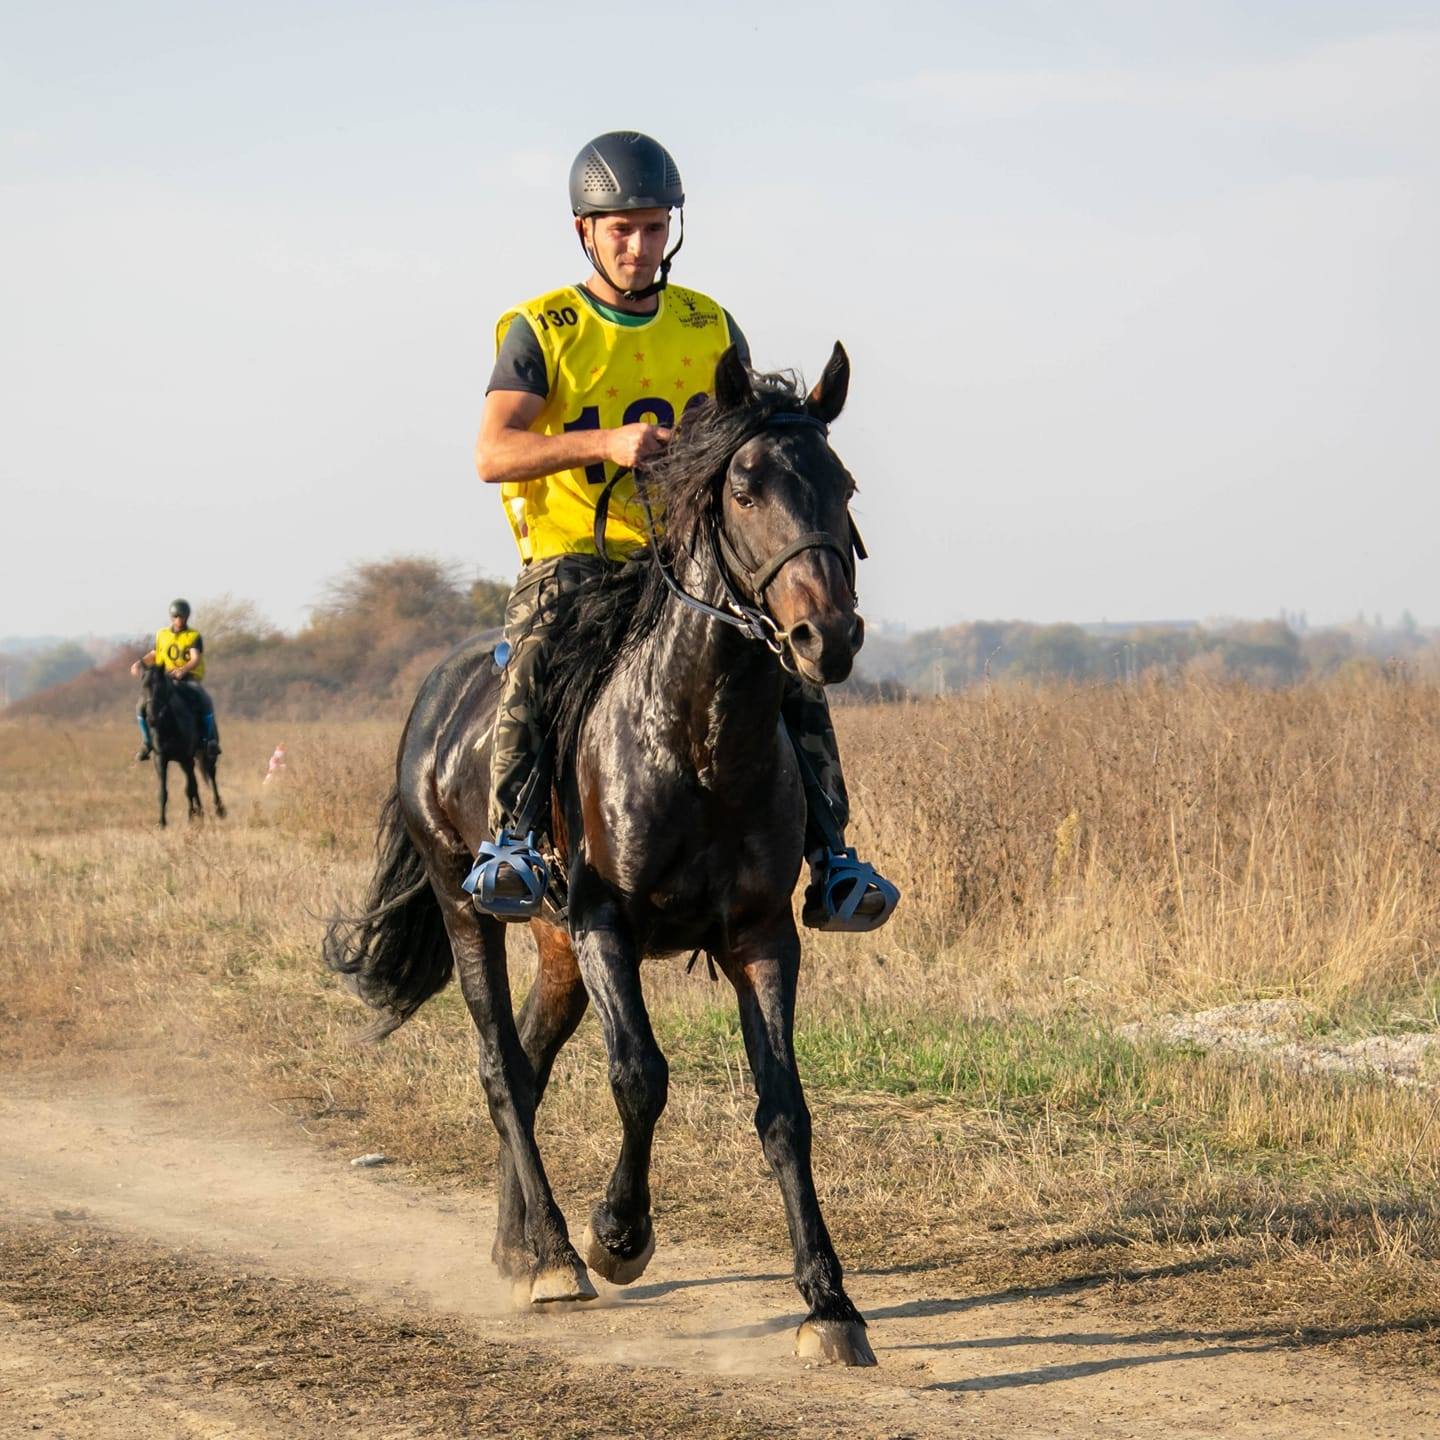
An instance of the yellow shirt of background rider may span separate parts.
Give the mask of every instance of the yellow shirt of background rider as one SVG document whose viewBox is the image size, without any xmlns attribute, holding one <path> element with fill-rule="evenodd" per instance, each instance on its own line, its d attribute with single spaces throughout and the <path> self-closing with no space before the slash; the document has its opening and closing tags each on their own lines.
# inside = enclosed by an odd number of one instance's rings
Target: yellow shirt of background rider
<svg viewBox="0 0 1440 1440">
<path fill-rule="evenodd" d="M 695 291 L 672 285 L 660 293 L 657 313 L 635 327 L 608 321 L 570 285 L 553 291 L 505 313 L 497 324 L 497 350 L 512 322 L 530 324 L 545 360 L 549 397 L 530 430 L 551 436 L 583 429 L 613 429 L 640 421 L 667 427 L 677 422 L 687 405 L 710 390 L 718 360 L 731 341 L 725 312 L 715 301 Z M 593 533 L 597 498 L 618 467 L 608 462 L 558 472 L 540 479 L 501 485 L 502 501 L 523 561 L 568 553 L 595 554 Z M 606 553 L 613 559 L 635 554 L 647 544 L 643 512 L 635 502 L 633 477 L 626 475 L 611 493 L 606 532 Z"/>
<path fill-rule="evenodd" d="M 185 663 L 188 652 L 201 641 L 200 632 L 188 628 L 176 633 L 167 626 L 157 632 L 155 647 L 156 662 L 168 671 Z M 198 681 L 202 680 L 205 672 L 205 661 L 203 651 L 199 653 L 195 666 L 188 672 L 189 677 Z"/>
</svg>

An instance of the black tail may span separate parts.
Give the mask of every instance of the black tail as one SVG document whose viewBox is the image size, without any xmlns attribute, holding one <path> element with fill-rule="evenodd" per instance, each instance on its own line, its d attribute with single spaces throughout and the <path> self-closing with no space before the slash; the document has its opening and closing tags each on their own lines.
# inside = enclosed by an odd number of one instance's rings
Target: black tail
<svg viewBox="0 0 1440 1440">
<path fill-rule="evenodd" d="M 363 1037 L 377 1041 L 403 1024 L 425 1000 L 446 986 L 453 967 L 453 956 L 439 905 L 431 888 L 422 857 L 409 836 L 400 811 L 398 792 L 392 790 L 382 807 L 377 845 L 377 862 L 363 914 L 335 916 L 327 927 L 322 953 L 329 969 L 353 977 L 352 987 L 363 1001 L 385 1014 Z"/>
</svg>

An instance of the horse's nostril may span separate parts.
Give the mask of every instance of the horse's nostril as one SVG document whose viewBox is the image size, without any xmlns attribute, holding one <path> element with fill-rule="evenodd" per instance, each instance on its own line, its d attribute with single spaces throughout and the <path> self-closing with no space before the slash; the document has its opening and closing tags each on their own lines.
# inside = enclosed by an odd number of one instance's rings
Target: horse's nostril
<svg viewBox="0 0 1440 1440">
<path fill-rule="evenodd" d="M 820 637 L 815 627 L 808 622 L 802 621 L 793 626 L 789 632 L 790 643 L 797 652 L 807 657 L 813 657 L 821 647 Z"/>
</svg>

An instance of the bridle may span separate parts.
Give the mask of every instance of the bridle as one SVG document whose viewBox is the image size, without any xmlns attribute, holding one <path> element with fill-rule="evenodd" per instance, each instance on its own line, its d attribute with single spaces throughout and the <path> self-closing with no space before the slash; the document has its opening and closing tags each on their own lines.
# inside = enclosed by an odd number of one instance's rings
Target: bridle
<svg viewBox="0 0 1440 1440">
<path fill-rule="evenodd" d="M 746 562 L 730 540 L 719 517 L 719 482 L 715 483 L 704 523 L 706 536 L 721 586 L 723 606 L 715 606 L 688 593 L 677 579 L 658 545 L 657 529 L 642 474 L 635 472 L 636 494 L 644 511 L 648 546 L 658 570 L 669 591 L 684 605 L 739 630 L 764 646 L 788 669 L 793 668 L 785 650 L 789 635 L 770 614 L 764 598 L 765 591 L 788 562 L 811 549 L 827 549 L 839 556 L 853 599 L 856 595 L 856 561 L 868 557 L 863 540 L 848 509 L 849 543 L 843 543 L 827 531 L 804 532 L 753 567 Z M 828 424 L 804 412 L 778 412 L 767 417 L 737 444 L 734 451 L 769 428 L 780 426 L 810 427 L 828 438 Z M 609 480 L 597 502 L 594 534 L 598 556 L 606 560 L 605 531 L 610 496 L 617 482 L 632 470 L 624 466 Z M 738 577 L 748 598 L 743 598 L 736 587 Z"/>
</svg>

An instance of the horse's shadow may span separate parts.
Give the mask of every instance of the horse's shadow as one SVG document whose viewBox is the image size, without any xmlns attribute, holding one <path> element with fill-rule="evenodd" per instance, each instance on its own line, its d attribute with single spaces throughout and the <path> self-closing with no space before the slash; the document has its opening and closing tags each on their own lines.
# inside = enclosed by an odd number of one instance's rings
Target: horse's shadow
<svg viewBox="0 0 1440 1440">
<path fill-rule="evenodd" d="M 1209 1257 L 1146 1269 L 1095 1272 L 1040 1286 L 1015 1286 L 1000 1290 L 955 1297 L 927 1297 L 866 1309 L 870 1320 L 925 1318 L 956 1314 L 1020 1301 L 1058 1298 L 1121 1281 L 1132 1282 L 1173 1278 L 1190 1274 L 1221 1269 L 1245 1263 L 1226 1257 Z M 630 1290 L 630 1296 L 651 1298 L 694 1286 L 783 1280 L 789 1277 L 778 1275 L 730 1275 L 671 1281 Z M 756 1337 L 793 1327 L 802 1317 L 786 1316 L 709 1332 L 697 1337 L 704 1339 L 735 1339 Z M 942 1262 L 920 1262 L 916 1264 L 853 1271 L 851 1276 L 902 1274 L 919 1270 L 943 1268 Z M 932 1349 L 960 1348 L 972 1342 L 957 1341 L 887 1347 L 894 1349 Z"/>
<path fill-rule="evenodd" d="M 1065 1331 L 1048 1334 L 1023 1333 L 886 1344 L 881 1334 L 877 1348 L 881 1353 L 1008 1350 L 1030 1346 L 1123 1347 L 1193 1342 L 1190 1348 L 1045 1365 L 1030 1369 L 933 1383 L 925 1390 L 956 1393 L 1007 1389 L 1072 1380 L 1145 1365 L 1212 1359 L 1238 1353 L 1254 1354 L 1314 1348 L 1344 1340 L 1440 1329 L 1439 1310 L 1399 1321 L 1296 1330 L 1293 1326 L 1254 1326 L 1202 1331 L 1191 1328 L 1155 1328 L 1133 1331 Z M 1246 1262 L 1235 1257 L 1213 1256 L 1156 1267 L 1091 1273 L 1044 1285 L 1014 1287 L 972 1295 L 952 1297 L 924 1297 L 866 1311 L 871 1321 L 939 1317 L 1021 1302 L 1062 1298 L 1120 1282 L 1160 1280 L 1244 1266 Z M 721 1341 L 761 1338 L 793 1328 L 804 1317 L 797 1313 L 704 1332 L 695 1339 Z M 694 1286 L 782 1281 L 785 1275 L 722 1275 L 656 1284 L 631 1294 L 653 1298 Z M 923 1263 L 853 1273 L 876 1275 L 941 1267 Z"/>
<path fill-rule="evenodd" d="M 1381 1322 L 1303 1330 L 1280 1326 L 1240 1328 L 1203 1332 L 1188 1329 L 1123 1332 L 1094 1332 L 984 1337 L 927 1345 L 921 1343 L 886 1348 L 897 1350 L 950 1349 L 1001 1349 L 1034 1345 L 1098 1347 L 1163 1344 L 1187 1339 L 1196 1342 L 1193 1348 L 1047 1365 L 1027 1370 L 938 1382 L 925 1388 L 931 1391 L 959 1393 L 1010 1389 L 1085 1378 L 1117 1370 L 1164 1363 L 1214 1359 L 1234 1354 L 1261 1354 L 1285 1350 L 1296 1351 L 1326 1346 L 1339 1341 L 1406 1333 L 1421 1333 L 1440 1327 L 1440 1310 L 1394 1322 Z"/>
</svg>

